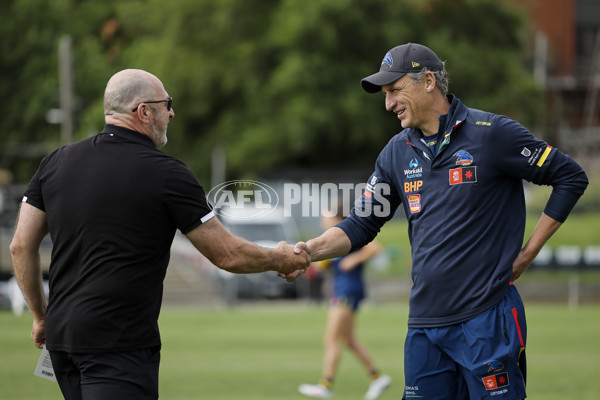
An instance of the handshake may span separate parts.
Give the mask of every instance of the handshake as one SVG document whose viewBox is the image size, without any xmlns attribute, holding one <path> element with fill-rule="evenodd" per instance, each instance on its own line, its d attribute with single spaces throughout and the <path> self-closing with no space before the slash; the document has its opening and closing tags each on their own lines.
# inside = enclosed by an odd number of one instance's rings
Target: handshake
<svg viewBox="0 0 600 400">
<path fill-rule="evenodd" d="M 276 267 L 277 275 L 289 282 L 296 281 L 307 269 L 311 262 L 311 250 L 305 242 L 299 242 L 293 246 L 283 241 L 278 243 L 275 250 L 282 252 L 279 265 Z"/>
<path fill-rule="evenodd" d="M 297 280 L 306 270 L 311 262 L 324 260 L 347 255 L 350 251 L 352 246 L 350 240 L 343 230 L 337 227 L 331 227 L 318 237 L 311 239 L 307 242 L 300 241 L 293 246 L 281 241 L 274 250 L 280 253 L 276 267 L 274 269 L 279 274 L 277 275 L 289 282 Z"/>
<path fill-rule="evenodd" d="M 203 253 L 215 266 L 233 273 L 256 273 L 268 271 L 274 271 L 282 278 L 289 282 L 295 281 L 303 274 L 313 261 L 319 261 L 348 254 L 351 248 L 350 240 L 342 230 L 335 227 L 329 229 L 320 236 L 312 239 L 307 242 L 299 242 L 294 245 L 290 245 L 284 241 L 278 243 L 275 248 L 266 248 L 231 234 L 218 223 L 214 221 L 215 230 L 203 229 L 197 229 L 186 235 L 201 253 Z M 202 225 L 210 225 L 210 221 Z"/>
</svg>

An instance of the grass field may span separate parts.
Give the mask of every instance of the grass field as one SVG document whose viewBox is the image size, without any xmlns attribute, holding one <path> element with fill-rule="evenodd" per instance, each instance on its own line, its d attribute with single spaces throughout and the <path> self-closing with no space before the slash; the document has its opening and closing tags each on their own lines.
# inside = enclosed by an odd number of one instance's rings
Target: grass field
<svg viewBox="0 0 600 400">
<path fill-rule="evenodd" d="M 164 308 L 160 320 L 163 342 L 160 385 L 161 399 L 261 400 L 265 399 L 302 400 L 295 390 L 299 383 L 317 381 L 321 363 L 321 340 L 327 308 L 298 304 L 245 305 L 235 309 Z M 600 396 L 600 306 L 587 305 L 571 311 L 566 305 L 546 304 L 526 304 L 528 315 L 528 391 L 530 399 L 559 400 L 569 399 L 594 400 Z M 31 317 L 28 313 L 19 319 L 6 310 L 0 313 L 0 400 L 61 399 L 57 384 L 32 376 L 39 354 L 29 339 Z M 366 304 L 359 315 L 359 336 L 371 351 L 378 365 L 395 379 L 392 386 L 381 399 L 401 399 L 403 386 L 403 343 L 406 330 L 407 308 L 405 304 L 377 306 Z M 362 399 L 367 386 L 366 376 L 358 362 L 345 352 L 336 382 L 335 399 Z"/>
</svg>

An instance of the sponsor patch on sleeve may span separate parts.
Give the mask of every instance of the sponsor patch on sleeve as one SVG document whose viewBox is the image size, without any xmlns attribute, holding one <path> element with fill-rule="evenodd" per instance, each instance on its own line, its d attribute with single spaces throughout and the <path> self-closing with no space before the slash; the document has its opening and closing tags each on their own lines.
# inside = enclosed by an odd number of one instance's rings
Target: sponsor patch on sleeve
<svg viewBox="0 0 600 400">
<path fill-rule="evenodd" d="M 370 199 L 372 197 L 375 190 L 375 185 L 377 184 L 377 180 L 378 178 L 376 176 L 372 176 L 370 180 L 367 184 L 365 189 L 363 193 L 364 196 Z"/>
<path fill-rule="evenodd" d="M 539 159 L 536 165 L 539 167 L 542 167 L 546 160 L 552 150 L 552 146 L 547 146 L 543 153 Z"/>
<path fill-rule="evenodd" d="M 535 166 L 542 167 L 552 150 L 552 146 L 548 146 L 545 148 L 536 148 L 532 150 L 526 147 L 523 148 L 520 154 L 528 159 L 527 163 L 531 166 Z"/>
</svg>

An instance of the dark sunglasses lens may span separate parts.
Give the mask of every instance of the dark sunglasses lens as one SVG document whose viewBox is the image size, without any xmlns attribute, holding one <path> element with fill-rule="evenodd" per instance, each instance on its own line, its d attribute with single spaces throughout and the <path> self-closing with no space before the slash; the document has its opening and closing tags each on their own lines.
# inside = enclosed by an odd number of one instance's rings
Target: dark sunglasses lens
<svg viewBox="0 0 600 400">
<path fill-rule="evenodd" d="M 172 99 L 168 99 L 166 103 L 167 110 L 170 111 L 172 106 Z"/>
</svg>

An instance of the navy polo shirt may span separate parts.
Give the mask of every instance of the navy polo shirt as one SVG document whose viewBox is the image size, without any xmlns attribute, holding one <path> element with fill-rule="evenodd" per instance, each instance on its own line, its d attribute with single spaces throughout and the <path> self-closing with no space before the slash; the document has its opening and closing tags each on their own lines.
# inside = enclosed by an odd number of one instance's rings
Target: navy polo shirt
<svg viewBox="0 0 600 400">
<path fill-rule="evenodd" d="M 403 207 L 408 220 L 408 233 L 412 250 L 412 285 L 409 303 L 409 327 L 420 328 L 444 326 L 462 322 L 482 313 L 499 302 L 507 292 L 512 273 L 512 264 L 522 246 L 526 219 L 523 179 L 541 185 L 553 185 L 553 190 L 544 212 L 557 221 L 563 222 L 589 183 L 585 173 L 574 160 L 533 135 L 519 123 L 506 117 L 466 107 L 457 97 L 449 96 L 451 104 L 448 114 L 441 117 L 435 152 L 431 151 L 418 129 L 406 129 L 391 139 L 380 154 L 363 196 L 358 199 L 350 216 L 338 225 L 346 233 L 355 249 L 371 241 L 385 222 L 391 219 L 397 207 Z"/>
</svg>

